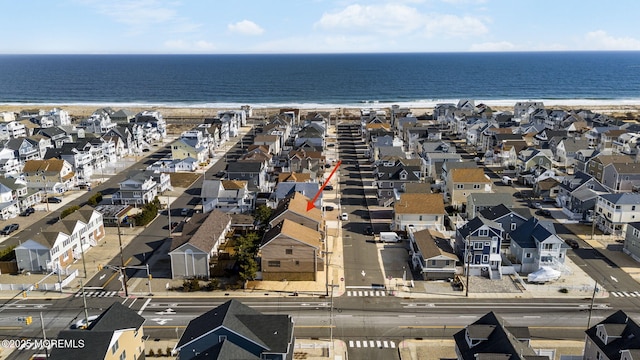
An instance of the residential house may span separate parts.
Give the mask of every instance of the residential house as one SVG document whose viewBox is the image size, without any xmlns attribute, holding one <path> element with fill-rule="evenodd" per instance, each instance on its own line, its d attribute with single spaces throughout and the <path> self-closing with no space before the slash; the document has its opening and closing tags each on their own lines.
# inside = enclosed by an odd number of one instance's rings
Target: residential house
<svg viewBox="0 0 640 360">
<path fill-rule="evenodd" d="M 253 141 L 253 145 L 263 145 L 267 147 L 269 153 L 275 155 L 279 155 L 282 149 L 281 138 L 279 135 L 256 135 Z"/>
<path fill-rule="evenodd" d="M 597 180 L 590 175 L 578 171 L 575 175 L 566 176 L 559 186 L 559 190 L 556 199 L 556 204 L 561 207 L 564 214 L 574 220 L 588 220 L 595 205 L 598 195 L 608 193 L 607 189 Z"/>
<path fill-rule="evenodd" d="M 640 184 L 640 162 L 634 161 L 635 162 L 616 163 L 612 163 L 605 166 L 603 170 L 602 184 L 611 191 L 616 192 L 628 192 L 638 188 Z"/>
<path fill-rule="evenodd" d="M 68 346 L 53 346 L 48 359 L 53 360 L 84 359 L 102 359 L 106 360 L 127 359 L 145 359 L 145 341 L 147 337 L 144 333 L 143 326 L 145 319 L 134 310 L 118 302 L 114 302 L 84 329 L 63 330 L 58 333 L 56 340 Z"/>
<path fill-rule="evenodd" d="M 520 267 L 515 269 L 520 273 L 527 274 L 537 271 L 543 266 L 549 267 L 563 272 L 566 268 L 564 264 L 566 257 L 566 252 L 569 247 L 556 233 L 552 222 L 541 221 L 534 217 L 532 217 L 524 223 L 511 232 L 511 236 L 510 253 L 515 260 L 514 265 Z"/>
<path fill-rule="evenodd" d="M 29 189 L 25 181 L 17 178 L 8 177 L 6 178 L 0 178 L 0 198 L 2 198 L 2 218 L 6 219 L 13 216 L 14 210 L 16 210 L 11 208 L 16 206 L 18 211 L 22 211 L 37 204 L 41 203 L 42 199 L 42 195 L 40 191 L 35 189 Z"/>
<path fill-rule="evenodd" d="M 26 137 L 27 135 L 26 127 L 23 123 L 16 121 L 9 122 L 0 122 L 0 138 L 4 139 L 15 138 Z"/>
<path fill-rule="evenodd" d="M 50 139 L 52 145 L 56 148 L 61 147 L 64 142 L 68 142 L 72 141 L 71 135 L 61 128 L 61 127 L 55 126 L 54 127 L 42 128 L 35 129 L 33 135 L 41 135 L 49 139 Z"/>
<path fill-rule="evenodd" d="M 121 157 L 127 154 L 133 154 L 137 153 L 137 146 L 136 139 L 132 132 L 132 128 L 128 126 L 130 124 L 121 124 L 105 133 L 102 137 L 104 139 L 113 139 L 115 138 L 120 139 L 116 143 L 116 150 L 119 157 Z"/>
<path fill-rule="evenodd" d="M 411 267 L 416 271 L 419 271 L 424 280 L 444 280 L 453 279 L 456 273 L 456 265 L 459 260 L 455 254 L 449 240 L 444 238 L 436 232 L 428 229 L 413 231 L 413 227 L 409 226 L 407 231 L 410 244 Z"/>
<path fill-rule="evenodd" d="M 575 138 L 567 138 L 560 141 L 556 148 L 555 156 L 555 160 L 559 163 L 560 167 L 565 169 L 569 173 L 573 173 L 573 170 L 576 163 L 576 158 L 577 152 L 584 149 L 589 149 L 588 140 L 584 138 L 577 139 Z"/>
<path fill-rule="evenodd" d="M 299 130 L 295 136 L 294 146 L 298 147 L 304 143 L 309 143 L 318 148 L 323 149 L 325 148 L 325 130 L 321 127 L 316 124 L 312 123 L 313 124 L 306 124 L 303 128 Z"/>
<path fill-rule="evenodd" d="M 462 226 L 456 229 L 455 238 L 455 251 L 459 258 L 464 259 L 464 271 L 472 276 L 483 276 L 492 279 L 500 279 L 502 276 L 502 260 L 500 252 L 502 242 L 504 235 L 504 231 L 500 223 L 480 217 L 475 217 Z"/>
<path fill-rule="evenodd" d="M 183 333 L 174 350 L 180 360 L 203 359 L 234 359 L 257 360 L 263 359 L 278 360 L 288 360 L 294 358 L 294 323 L 291 315 L 275 314 L 265 315 L 243 304 L 239 300 L 232 299 L 190 321 Z"/>
<path fill-rule="evenodd" d="M 634 164 L 634 157 L 630 155 L 614 154 L 609 153 L 611 152 L 602 152 L 591 158 L 587 163 L 585 172 L 596 178 L 598 181 L 603 182 L 604 178 L 605 168 L 610 165 L 615 163 L 622 164 Z M 615 182 L 610 179 L 611 185 L 615 187 Z"/>
<path fill-rule="evenodd" d="M 210 153 L 211 149 L 206 145 L 208 144 L 189 138 L 179 138 L 171 144 L 171 153 L 172 159 L 179 159 L 192 158 L 196 159 L 200 163 L 206 163 L 210 157 Z M 196 132 L 199 134 L 201 132 Z"/>
<path fill-rule="evenodd" d="M 74 187 L 76 182 L 76 178 L 71 165 L 66 160 L 52 159 L 46 160 L 30 160 L 26 161 L 22 171 L 23 176 L 28 188 L 33 189 L 37 189 L 47 194 L 51 193 L 56 194 L 61 194 Z"/>
<path fill-rule="evenodd" d="M 626 231 L 624 235 L 624 239 L 623 252 L 632 257 L 635 261 L 640 262 L 640 221 L 627 224 Z"/>
<path fill-rule="evenodd" d="M 241 122 L 243 118 L 239 113 L 235 112 L 228 111 L 218 112 L 218 117 L 220 124 L 225 124 L 224 127 L 228 129 L 228 135 L 231 137 L 237 137 L 239 133 L 239 129 L 242 125 Z M 243 120 L 246 122 L 246 119 Z"/>
<path fill-rule="evenodd" d="M 271 227 L 265 234 L 259 247 L 259 255 L 261 262 L 262 279 L 266 281 L 317 281 L 319 271 L 325 271 L 325 260 L 322 255 L 324 235 L 314 229 L 286 218 Z"/>
<path fill-rule="evenodd" d="M 606 234 L 613 234 L 619 236 L 624 236 L 626 229 L 628 223 L 636 222 L 640 221 L 640 193 L 614 193 L 612 194 L 602 194 L 598 196 L 595 205 L 595 220 L 596 226 Z"/>
<path fill-rule="evenodd" d="M 12 151 L 13 153 L 13 158 L 17 159 L 22 162 L 30 160 L 37 160 L 42 159 L 44 154 L 41 150 L 39 142 L 37 140 L 30 138 L 16 138 L 8 140 L 4 143 L 3 147 Z M 46 148 L 44 150 L 46 153 Z"/>
<path fill-rule="evenodd" d="M 199 164 L 197 160 L 190 157 L 184 159 L 166 160 L 158 160 L 147 166 L 146 170 L 157 172 L 167 173 L 180 172 L 188 172 L 195 173 L 198 168 Z"/>
<path fill-rule="evenodd" d="M 449 170 L 448 177 L 446 180 L 446 186 L 445 199 L 454 207 L 460 208 L 466 205 L 468 195 L 475 193 L 491 193 L 493 181 L 483 172 L 485 171 L 481 168 L 457 168 Z"/>
<path fill-rule="evenodd" d="M 264 192 L 269 190 L 269 187 L 267 173 L 267 168 L 264 162 L 242 161 L 235 162 L 227 163 L 226 173 L 225 177 L 229 180 L 238 180 L 247 181 L 249 191 L 256 192 Z"/>
<path fill-rule="evenodd" d="M 585 331 L 586 335 L 585 345 L 582 358 L 586 360 L 630 360 L 636 358 L 640 350 L 640 328 L 636 322 L 627 314 L 623 310 L 618 310 L 590 328 Z"/>
<path fill-rule="evenodd" d="M 594 148 L 589 148 L 587 149 L 581 149 L 577 151 L 574 161 L 574 172 L 581 171 L 587 173 L 589 172 L 587 164 L 593 157 L 597 156 L 600 152 Z"/>
<path fill-rule="evenodd" d="M 626 132 L 620 135 L 619 135 L 617 139 L 613 139 L 612 148 L 613 153 L 621 154 L 636 155 L 638 152 L 638 146 L 640 143 L 640 132 Z"/>
<path fill-rule="evenodd" d="M 248 111 L 244 109 L 239 110 L 222 110 L 217 112 L 217 116 L 221 118 L 230 117 L 237 125 L 235 126 L 240 127 L 247 126 L 247 121 Z"/>
<path fill-rule="evenodd" d="M 16 157 L 15 151 L 5 148 L 0 148 L 0 174 L 5 177 L 10 176 L 17 176 L 21 173 L 23 165 L 21 161 Z"/>
<path fill-rule="evenodd" d="M 448 152 L 446 153 L 430 152 L 432 153 L 424 153 L 422 156 L 424 163 L 425 172 L 424 173 L 427 177 L 431 179 L 438 180 L 441 178 L 443 171 L 442 169 L 445 163 L 452 162 L 462 162 L 462 158 L 460 154 Z"/>
<path fill-rule="evenodd" d="M 210 275 L 210 264 L 211 258 L 217 254 L 218 250 L 225 241 L 227 233 L 231 230 L 231 217 L 227 214 L 215 209 L 208 213 L 202 213 L 194 214 L 191 219 L 183 225 L 182 235 L 173 238 L 170 246 L 169 254 L 171 261 L 171 269 L 172 279 L 189 278 L 201 278 L 208 279 Z"/>
<path fill-rule="evenodd" d="M 116 123 L 125 124 L 131 122 L 131 120 L 135 119 L 136 113 L 130 110 L 126 109 L 121 109 L 119 110 L 114 112 L 110 114 L 111 121 L 112 121 Z"/>
<path fill-rule="evenodd" d="M 533 192 L 535 197 L 544 198 L 542 199 L 555 201 L 559 192 L 559 186 L 562 181 L 552 177 L 549 177 L 542 180 L 536 181 L 533 185 Z"/>
<path fill-rule="evenodd" d="M 299 149 L 301 150 L 293 150 L 288 153 L 288 172 L 315 172 L 324 171 L 324 167 L 326 163 L 326 159 L 321 151 L 310 151 Z"/>
<path fill-rule="evenodd" d="M 202 200 L 203 212 L 206 213 L 216 209 L 225 213 L 246 213 L 254 210 L 254 195 L 248 190 L 247 181 L 235 180 L 204 180 L 203 182 L 200 196 Z"/>
<path fill-rule="evenodd" d="M 392 231 L 407 231 L 408 226 L 412 226 L 414 231 L 429 229 L 444 232 L 444 220 L 446 213 L 442 194 L 412 194 L 402 193 L 393 206 L 393 219 L 390 226 Z"/>
<path fill-rule="evenodd" d="M 277 183 L 270 200 L 274 204 L 273 207 L 275 207 L 284 199 L 296 193 L 299 193 L 310 199 L 314 198 L 320 189 L 320 184 L 313 182 L 294 182 L 289 181 L 285 182 L 281 182 Z M 316 207 L 321 208 L 322 204 L 323 193 L 321 191 L 314 204 Z"/>
<path fill-rule="evenodd" d="M 127 176 L 127 178 L 119 183 L 119 190 L 112 195 L 112 201 L 125 205 L 143 205 L 152 202 L 158 194 L 158 184 L 154 179 L 154 177 L 151 172 L 142 172 L 132 171 Z"/>
<path fill-rule="evenodd" d="M 518 208 L 508 207 L 503 204 L 500 204 L 478 211 L 478 216 L 499 223 L 502 227 L 504 236 L 500 246 L 504 247 L 509 247 L 512 232 L 532 217 L 528 208 Z"/>
<path fill-rule="evenodd" d="M 315 207 L 307 211 L 307 204 L 311 199 L 298 192 L 294 192 L 294 193 L 283 199 L 274 210 L 269 220 L 269 226 L 273 227 L 285 219 L 287 219 L 319 232 L 324 233 L 324 223 L 322 213 L 318 207 Z"/>
<path fill-rule="evenodd" d="M 483 210 L 491 208 L 501 204 L 507 208 L 514 208 L 513 196 L 509 193 L 472 193 L 467 196 L 466 215 L 466 219 L 471 219 L 477 216 Z"/>
<path fill-rule="evenodd" d="M 539 355 L 530 345 L 530 337 L 528 327 L 516 327 L 508 326 L 504 320 L 493 312 L 489 312 L 473 323 L 454 334 L 455 350 L 458 360 L 487 360 L 491 359 L 518 360 L 540 360 L 544 359 L 549 360 L 548 357 Z"/>
<path fill-rule="evenodd" d="M 87 205 L 61 220 L 49 226 L 40 233 L 34 235 L 14 249 L 19 270 L 35 272 L 58 272 L 63 271 L 77 259 L 81 259 L 84 252 L 91 246 L 95 246 L 105 235 L 102 215 Z"/>
<path fill-rule="evenodd" d="M 166 137 L 166 123 L 162 115 L 159 111 L 150 110 L 146 110 L 136 114 L 134 118 L 130 120 L 130 124 L 134 124 L 139 125 L 143 133 L 143 145 L 148 146 L 149 143 L 160 141 Z"/>
<path fill-rule="evenodd" d="M 423 168 L 420 159 L 400 159 L 396 161 L 389 161 L 378 164 L 373 172 L 374 180 L 374 184 L 377 188 L 377 193 L 378 205 L 383 206 L 389 206 L 397 196 L 398 192 L 403 191 L 407 183 L 417 183 L 422 181 Z"/>
<path fill-rule="evenodd" d="M 549 149 L 542 149 L 528 148 L 521 151 L 518 155 L 516 166 L 516 175 L 519 181 L 526 185 L 532 185 L 536 170 L 540 169 L 547 170 L 552 169 L 552 159 L 553 155 Z"/>
</svg>

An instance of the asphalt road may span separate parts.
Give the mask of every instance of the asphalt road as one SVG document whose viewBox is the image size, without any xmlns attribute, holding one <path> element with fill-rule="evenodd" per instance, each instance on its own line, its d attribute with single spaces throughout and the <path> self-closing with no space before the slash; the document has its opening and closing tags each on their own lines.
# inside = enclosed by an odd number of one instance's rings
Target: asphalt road
<svg viewBox="0 0 640 360">
<path fill-rule="evenodd" d="M 383 287 L 385 280 L 378 261 L 378 251 L 376 244 L 371 241 L 371 236 L 364 235 L 365 229 L 370 226 L 369 216 L 360 172 L 360 168 L 365 166 L 366 159 L 362 148 L 355 145 L 361 143 L 357 130 L 359 125 L 338 125 L 338 145 L 340 160 L 342 160 L 340 179 L 341 207 L 349 216 L 349 220 L 342 223 L 345 281 L 346 289 L 369 289 Z"/>
</svg>

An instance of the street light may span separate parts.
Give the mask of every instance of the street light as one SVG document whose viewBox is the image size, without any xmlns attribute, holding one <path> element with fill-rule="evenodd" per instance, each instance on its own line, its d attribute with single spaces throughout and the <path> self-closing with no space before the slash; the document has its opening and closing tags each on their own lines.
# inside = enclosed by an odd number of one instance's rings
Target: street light
<svg viewBox="0 0 640 360">
<path fill-rule="evenodd" d="M 117 227 L 119 244 L 120 254 L 121 265 L 120 269 L 122 278 L 122 282 L 125 293 L 125 297 L 128 297 L 128 291 L 126 274 L 126 270 L 124 262 L 123 251 L 121 236 L 120 225 L 119 221 L 117 221 Z"/>
</svg>

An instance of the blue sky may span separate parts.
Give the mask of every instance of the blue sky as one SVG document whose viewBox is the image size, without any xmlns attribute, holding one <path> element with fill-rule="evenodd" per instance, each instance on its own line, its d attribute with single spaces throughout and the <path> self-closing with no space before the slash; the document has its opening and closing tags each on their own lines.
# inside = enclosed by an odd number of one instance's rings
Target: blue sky
<svg viewBox="0 0 640 360">
<path fill-rule="evenodd" d="M 640 12 L 640 0 L 599 1 L 585 0 L 360 0 L 132 0 L 28 0 L 24 1 L 2 1 L 0 8 L 3 15 L 0 25 L 0 53 L 5 54 L 93 54 L 136 53 L 161 54 L 278 53 L 409 52 L 528 51 L 588 50 L 640 50 L 640 28 L 637 17 Z"/>
</svg>

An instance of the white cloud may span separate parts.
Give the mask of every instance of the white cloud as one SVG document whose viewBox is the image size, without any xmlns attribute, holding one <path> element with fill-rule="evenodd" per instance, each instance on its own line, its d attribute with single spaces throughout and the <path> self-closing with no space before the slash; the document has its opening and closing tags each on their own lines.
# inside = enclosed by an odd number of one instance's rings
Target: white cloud
<svg viewBox="0 0 640 360">
<path fill-rule="evenodd" d="M 440 15 L 438 16 L 432 16 L 426 26 L 426 35 L 430 37 L 439 35 L 443 36 L 458 37 L 472 36 L 484 34 L 488 32 L 487 28 L 481 20 L 475 17 L 467 16 L 461 17 L 453 15 Z"/>
<path fill-rule="evenodd" d="M 414 8 L 400 4 L 368 5 L 365 6 L 357 4 L 348 6 L 340 11 L 332 13 L 324 13 L 321 18 L 315 25 L 315 27 L 327 30 L 347 30 L 351 31 L 358 30 L 366 32 L 382 33 L 394 35 L 405 34 L 415 30 L 420 27 L 422 22 L 426 19 Z"/>
<path fill-rule="evenodd" d="M 241 34 L 246 35 L 260 35 L 265 31 L 260 26 L 253 22 L 249 20 L 243 20 L 233 24 L 229 24 L 227 29 L 232 32 Z"/>
<path fill-rule="evenodd" d="M 505 41 L 499 42 L 489 42 L 476 44 L 472 44 L 469 51 L 480 52 L 484 51 L 488 52 L 507 51 L 512 51 L 516 49 L 515 45 L 509 42 Z"/>
<path fill-rule="evenodd" d="M 314 27 L 337 32 L 342 31 L 352 33 L 357 30 L 362 33 L 377 34 L 386 37 L 415 34 L 430 37 L 436 36 L 455 37 L 473 36 L 487 33 L 488 30 L 484 23 L 487 19 L 469 16 L 461 16 L 446 14 L 426 14 L 413 7 L 395 3 L 390 3 L 382 5 L 368 5 L 364 6 L 358 4 L 350 5 L 340 11 L 329 13 L 325 13 Z"/>
<path fill-rule="evenodd" d="M 207 52 L 211 51 L 216 50 L 216 46 L 212 43 L 204 40 L 195 41 L 179 40 L 169 40 L 164 42 L 164 47 L 171 52 L 188 53 L 194 53 Z"/>
<path fill-rule="evenodd" d="M 91 0 L 82 0 L 81 3 L 95 8 L 100 13 L 113 19 L 114 21 L 130 25 L 137 25 L 141 23 L 163 23 L 175 19 L 176 17 L 175 3 L 157 0 L 113 0 L 109 1 Z"/>
<path fill-rule="evenodd" d="M 587 46 L 589 49 L 598 50 L 640 50 L 640 40 L 634 38 L 628 37 L 616 38 L 608 34 L 602 30 L 597 30 L 586 34 Z"/>
</svg>

